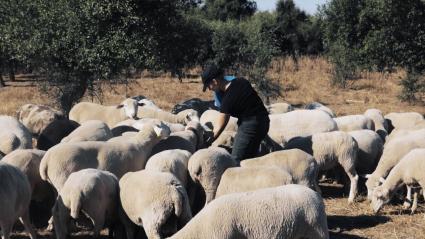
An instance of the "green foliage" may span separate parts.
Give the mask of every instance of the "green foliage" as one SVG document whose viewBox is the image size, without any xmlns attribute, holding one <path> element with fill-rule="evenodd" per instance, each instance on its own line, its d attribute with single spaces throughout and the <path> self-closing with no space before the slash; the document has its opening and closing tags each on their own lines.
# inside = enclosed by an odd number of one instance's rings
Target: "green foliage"
<svg viewBox="0 0 425 239">
<path fill-rule="evenodd" d="M 251 0 L 206 0 L 203 9 L 207 17 L 212 20 L 218 20 L 222 21 L 233 20 L 242 20 L 253 15 L 257 8 L 256 2 Z"/>
<path fill-rule="evenodd" d="M 281 0 L 277 2 L 275 29 L 273 33 L 275 36 L 278 47 L 282 55 L 290 55 L 294 57 L 301 54 L 319 54 L 322 50 L 322 37 L 318 21 L 316 18 L 309 16 L 303 11 L 296 7 L 292 0 Z"/>
<path fill-rule="evenodd" d="M 423 74 L 425 70 L 425 60 L 423 56 L 425 49 L 425 3 L 420 0 L 408 0 L 404 1 L 390 0 L 372 0 L 368 1 L 354 0 L 334 0 L 329 2 L 321 12 L 322 28 L 324 32 L 324 40 L 329 56 L 335 67 L 334 80 L 343 84 L 354 76 L 357 69 L 379 70 L 377 71 L 391 70 L 396 67 L 403 67 L 408 71 L 407 78 L 402 81 L 403 88 L 402 99 L 410 101 L 417 98 L 414 93 L 421 91 L 421 84 L 417 84 L 416 74 Z"/>
<path fill-rule="evenodd" d="M 423 97 L 420 96 L 424 96 L 425 90 L 425 78 L 424 76 L 413 71 L 408 71 L 406 76 L 405 78 L 401 80 L 400 84 L 402 85 L 403 89 L 399 97 L 401 100 L 406 101 L 413 103 L 417 101 Z"/>
</svg>

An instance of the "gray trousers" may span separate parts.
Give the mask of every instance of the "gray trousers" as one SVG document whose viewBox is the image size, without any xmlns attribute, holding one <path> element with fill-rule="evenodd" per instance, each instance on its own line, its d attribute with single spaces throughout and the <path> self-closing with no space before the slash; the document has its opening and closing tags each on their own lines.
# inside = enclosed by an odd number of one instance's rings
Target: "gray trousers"
<svg viewBox="0 0 425 239">
<path fill-rule="evenodd" d="M 268 115 L 260 115 L 239 119 L 238 122 L 238 130 L 234 142 L 232 150 L 232 156 L 235 160 L 239 161 L 250 158 L 256 157 L 258 152 L 259 146 L 261 142 L 267 134 L 269 129 L 269 125 L 270 121 Z"/>
</svg>

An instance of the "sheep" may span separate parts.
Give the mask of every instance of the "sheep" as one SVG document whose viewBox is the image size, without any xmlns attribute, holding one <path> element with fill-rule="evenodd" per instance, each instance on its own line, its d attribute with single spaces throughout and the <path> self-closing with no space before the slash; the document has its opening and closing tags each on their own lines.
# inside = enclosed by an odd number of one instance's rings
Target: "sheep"
<svg viewBox="0 0 425 239">
<path fill-rule="evenodd" d="M 336 116 L 334 112 L 329 108 L 318 102 L 313 102 L 304 106 L 304 109 L 313 110 L 321 110 L 327 113 L 333 118 Z"/>
<path fill-rule="evenodd" d="M 356 169 L 358 173 L 362 174 L 366 174 L 371 173 L 375 169 L 383 150 L 383 141 L 379 135 L 375 132 L 370 130 L 359 130 L 357 131 L 352 131 L 348 132 L 356 141 L 358 145 L 359 150 L 357 156 L 356 165 Z"/>
<path fill-rule="evenodd" d="M 160 110 L 155 110 L 147 108 L 140 107 L 137 113 L 137 117 L 142 119 L 145 118 L 152 118 L 161 120 L 167 122 L 172 123 L 176 123 L 185 125 L 190 121 L 199 121 L 199 117 L 198 113 L 194 110 L 190 109 L 182 111 L 177 114 L 174 114 Z"/>
<path fill-rule="evenodd" d="M 27 177 L 29 181 L 31 188 L 32 196 L 32 200 L 39 201 L 43 200 L 50 195 L 51 191 L 51 186 L 46 182 L 41 179 L 39 171 L 39 166 L 42 158 L 45 154 L 45 151 L 34 149 L 18 149 L 9 154 L 4 157 L 1 161 L 2 162 L 12 165 L 20 169 Z"/>
<path fill-rule="evenodd" d="M 359 130 L 366 129 L 373 130 L 374 132 L 375 128 L 374 121 L 371 119 L 363 115 L 349 115 L 345 116 L 334 118 L 334 119 L 337 124 L 338 129 L 341 131 L 346 131 L 344 132 Z"/>
<path fill-rule="evenodd" d="M 318 133 L 311 136 L 294 138 L 285 146 L 285 149 L 291 149 L 298 148 L 312 155 L 317 162 L 319 170 L 328 170 L 333 168 L 338 164 L 340 164 L 348 176 L 351 182 L 348 202 L 350 203 L 354 202 L 355 197 L 357 193 L 358 175 L 355 167 L 357 158 L 358 146 L 356 141 L 348 133 L 340 131 L 336 131 L 334 132 Z"/>
<path fill-rule="evenodd" d="M 223 131 L 220 135 L 211 145 L 212 146 L 219 147 L 232 148 L 234 141 L 235 135 L 236 137 L 236 132 L 232 131 Z"/>
<path fill-rule="evenodd" d="M 422 123 L 424 120 L 424 116 L 416 112 L 412 112 L 398 113 L 393 112 L 393 113 L 386 114 L 384 117 L 387 122 L 388 126 L 388 134 L 389 132 L 390 134 L 393 129 L 404 129 L 412 127 L 419 123 Z"/>
<path fill-rule="evenodd" d="M 108 126 L 103 122 L 98 120 L 90 120 L 83 123 L 76 129 L 67 136 L 62 139 L 60 143 L 68 143 L 88 141 L 106 141 L 113 137 L 112 133 Z"/>
<path fill-rule="evenodd" d="M 95 169 L 84 169 L 70 174 L 59 194 L 55 204 L 52 210 L 53 222 L 57 239 L 67 238 L 68 228 L 67 228 L 70 218 L 78 219 L 83 212 L 93 223 L 93 229 L 95 237 L 98 237 L 102 228 L 106 226 L 110 228 L 110 236 L 113 228 L 118 222 L 120 204 L 119 197 L 119 183 L 117 178 L 112 173 Z"/>
<path fill-rule="evenodd" d="M 335 131 L 337 128 L 336 122 L 333 120 L 329 114 L 323 111 L 319 110 L 296 110 L 287 113 L 279 114 L 275 114 L 269 115 L 270 119 L 270 125 L 268 134 L 271 139 L 277 144 L 283 147 L 289 140 L 295 137 L 302 136 L 307 136 L 311 135 L 315 133 Z"/>
<path fill-rule="evenodd" d="M 394 139 L 400 138 L 413 133 L 414 134 L 419 134 L 421 131 L 424 135 L 425 133 L 425 128 L 423 129 L 397 129 L 393 130 L 389 136 L 386 139 L 385 145 L 387 145 Z"/>
<path fill-rule="evenodd" d="M 180 149 L 190 151 L 188 152 L 193 153 L 197 150 L 203 147 L 204 143 L 204 129 L 200 123 L 196 121 L 190 121 L 187 125 L 185 131 L 175 132 L 176 133 L 171 133 L 169 137 L 161 141 L 155 145 L 151 152 L 151 156 L 162 151 L 172 149 Z"/>
<path fill-rule="evenodd" d="M 62 119 L 64 118 L 64 114 L 61 112 L 50 107 L 42 105 L 30 104 L 26 104 L 22 106 L 17 110 L 17 119 L 34 135 L 39 135 L 46 127 L 49 124 L 55 120 Z"/>
<path fill-rule="evenodd" d="M 208 205 L 190 221 L 187 225 L 169 239 L 221 238 L 219 239 L 244 238 L 274 238 L 297 239 L 301 238 L 312 239 L 328 239 L 329 235 L 324 203 L 319 194 L 308 188 L 300 185 L 286 185 L 278 187 L 263 189 L 251 192 L 237 193 L 221 196 Z"/>
<path fill-rule="evenodd" d="M 171 174 L 166 172 L 159 172 L 144 170 L 126 173 L 119 182 L 120 190 L 120 198 L 124 211 L 132 222 L 143 227 L 149 239 L 157 239 L 172 235 L 180 228 L 182 228 L 192 217 L 192 215 L 187 194 L 185 189 L 179 180 Z"/>
<path fill-rule="evenodd" d="M 126 99 L 120 104 L 116 106 L 108 106 L 100 105 L 95 103 L 87 102 L 81 102 L 72 107 L 69 113 L 69 119 L 77 122 L 81 124 L 82 123 L 89 120 L 100 120 L 106 123 L 110 128 L 114 127 L 117 123 L 122 121 L 128 118 L 137 118 L 138 107 L 139 105 L 137 101 L 133 99 Z"/>
<path fill-rule="evenodd" d="M 171 111 L 174 115 L 184 110 L 191 109 L 197 111 L 199 115 L 202 115 L 205 111 L 209 109 L 213 109 L 217 110 L 218 108 L 214 105 L 214 101 L 205 101 L 198 98 L 193 98 L 180 103 L 175 105 Z"/>
<path fill-rule="evenodd" d="M 31 186 L 25 174 L 15 167 L 4 162 L 0 162 L 0 206 L 0 227 L 3 235 L 2 239 L 9 239 L 13 226 L 18 218 L 23 224 L 31 239 L 36 239 L 36 234 L 31 224 L 29 214 L 29 206 L 31 198 Z"/>
<path fill-rule="evenodd" d="M 98 141 L 94 142 L 82 142 L 62 144 L 57 145 L 47 151 L 40 164 L 40 174 L 42 179 L 52 184 L 59 193 L 68 176 L 73 172 L 88 168 L 95 168 L 112 172 L 119 178 L 127 172 L 140 170 L 144 168 L 148 157 L 154 145 L 164 138 L 169 137 L 169 129 L 164 126 L 152 126 L 148 125 L 133 138 L 123 142 L 102 142 Z"/>
<path fill-rule="evenodd" d="M 142 105 L 142 107 L 148 108 L 156 110 L 161 110 L 152 100 L 145 98 L 146 99 L 142 99 L 138 100 L 139 105 Z"/>
<path fill-rule="evenodd" d="M 242 167 L 228 168 L 223 174 L 217 189 L 215 199 L 219 198 L 220 196 L 232 193 L 253 191 L 264 188 L 275 187 L 279 186 L 293 183 L 292 177 L 289 172 L 282 168 L 266 166 L 259 167 Z"/>
<path fill-rule="evenodd" d="M 130 126 L 131 126 L 139 130 L 145 125 L 148 124 L 160 124 L 162 123 L 168 126 L 173 134 L 173 132 L 183 131 L 185 130 L 185 126 L 183 124 L 175 123 L 171 123 L 157 119 L 151 118 L 144 118 L 142 119 L 137 119 L 139 120 L 132 119 L 128 119 L 120 122 L 114 127 L 121 126 L 125 126 L 123 125 Z"/>
<path fill-rule="evenodd" d="M 189 158 L 193 155 L 189 151 L 178 149 L 172 150 L 166 150 L 158 153 L 150 157 L 146 165 L 145 169 L 150 171 L 167 172 L 171 173 L 181 182 L 183 186 L 187 188 L 188 182 L 188 174 L 189 176 L 188 168 L 188 164 Z"/>
<path fill-rule="evenodd" d="M 276 103 L 266 106 L 266 108 L 270 115 L 271 114 L 275 114 L 286 113 L 294 110 L 293 106 L 289 104 L 284 102 L 279 102 L 281 103 Z"/>
<path fill-rule="evenodd" d="M 55 145 L 60 143 L 62 139 L 68 135 L 73 131 L 81 125 L 76 122 L 71 120 L 66 119 L 62 119 L 60 120 L 56 120 L 50 123 L 40 134 L 37 139 L 37 141 L 36 148 L 42 150 L 46 151 Z"/>
<path fill-rule="evenodd" d="M 294 183 L 303 185 L 309 187 L 315 191 L 320 192 L 317 179 L 318 177 L 318 166 L 316 161 L 313 156 L 299 149 L 291 149 L 287 150 L 283 150 L 270 153 L 261 157 L 254 158 L 241 161 L 241 167 L 247 167 L 270 166 L 276 166 L 284 169 L 288 171 L 292 177 Z"/>
<path fill-rule="evenodd" d="M 402 137 L 394 139 L 390 142 L 385 145 L 383 152 L 375 171 L 371 174 L 366 175 L 367 180 L 366 185 L 368 192 L 368 199 L 371 199 L 372 193 L 375 188 L 380 185 L 381 180 L 386 177 L 392 168 L 399 162 L 401 158 L 413 149 L 418 148 L 425 148 L 425 139 L 423 131 L 416 131 Z"/>
<path fill-rule="evenodd" d="M 122 136 L 124 133 L 129 132 L 135 132 L 135 133 L 139 132 L 139 130 L 131 126 L 121 125 L 123 126 L 117 126 L 111 129 L 111 132 L 114 138 L 115 137 Z"/>
<path fill-rule="evenodd" d="M 0 116 L 0 155 L 5 155 L 17 149 L 27 149 L 32 148 L 32 138 L 31 134 L 25 126 L 13 117 L 9 116 L 4 116 Z"/>
<path fill-rule="evenodd" d="M 390 172 L 383 184 L 377 187 L 373 191 L 372 196 L 371 205 L 375 213 L 379 212 L 383 205 L 389 202 L 389 201 L 399 187 L 400 188 L 403 184 L 410 186 L 412 186 L 417 183 L 424 189 L 425 187 L 425 177 L 424 173 L 425 169 L 425 151 L 424 147 L 419 149 L 413 149 L 400 160 L 394 167 Z M 411 211 L 413 215 L 417 207 L 417 196 L 415 192 L 415 198 Z"/>
<path fill-rule="evenodd" d="M 365 111 L 363 115 L 373 120 L 375 127 L 375 131 L 381 138 L 381 139 L 385 141 L 386 136 L 387 138 L 388 132 L 388 127 L 387 122 L 384 117 L 381 111 L 377 109 L 369 109 Z"/>
<path fill-rule="evenodd" d="M 225 149 L 218 147 L 211 147 L 199 150 L 192 155 L 189 160 L 188 165 L 189 172 L 190 176 L 194 183 L 201 185 L 205 193 L 206 199 L 205 205 L 206 204 L 213 200 L 222 175 L 227 168 L 234 167 L 238 166 L 238 162 L 232 158 L 232 157 Z"/>
<path fill-rule="evenodd" d="M 217 119 L 220 112 L 216 110 L 206 110 L 201 116 L 200 121 L 202 125 L 206 125 L 208 127 L 212 130 L 215 130 L 213 129 L 217 128 Z M 224 130 L 227 131 L 234 131 L 236 132 L 238 127 L 237 123 L 238 119 L 234 117 L 230 117 L 228 122 Z"/>
</svg>

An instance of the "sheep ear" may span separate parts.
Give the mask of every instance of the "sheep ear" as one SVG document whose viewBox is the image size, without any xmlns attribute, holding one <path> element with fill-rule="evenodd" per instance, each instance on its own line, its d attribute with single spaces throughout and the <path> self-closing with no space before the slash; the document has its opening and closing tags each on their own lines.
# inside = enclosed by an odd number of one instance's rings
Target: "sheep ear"
<svg viewBox="0 0 425 239">
<path fill-rule="evenodd" d="M 383 183 L 385 182 L 385 179 L 382 177 L 380 177 L 379 180 L 382 184 Z"/>
<path fill-rule="evenodd" d="M 119 109 L 125 106 L 122 104 L 118 105 L 117 104 L 116 108 Z"/>
<path fill-rule="evenodd" d="M 157 137 L 161 137 L 162 129 L 162 128 L 155 125 L 154 128 L 155 134 L 156 132 Z"/>
</svg>

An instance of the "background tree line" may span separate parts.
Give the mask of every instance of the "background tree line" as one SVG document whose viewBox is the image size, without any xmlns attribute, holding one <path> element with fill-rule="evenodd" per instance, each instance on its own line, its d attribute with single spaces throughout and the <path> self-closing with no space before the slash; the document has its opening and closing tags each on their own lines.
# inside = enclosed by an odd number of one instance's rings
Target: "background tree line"
<svg viewBox="0 0 425 239">
<path fill-rule="evenodd" d="M 313 17 L 296 7 L 292 0 L 279 0 L 274 12 L 258 12 L 255 0 L 107 0 L 103 1 L 87 0 L 59 0 L 55 1 L 41 0 L 2 0 L 0 4 L 0 71 L 12 81 L 16 72 L 30 72 L 43 79 L 40 84 L 60 105 L 67 112 L 86 92 L 93 95 L 99 92 L 100 82 L 118 83 L 127 81 L 133 73 L 145 69 L 153 71 L 167 71 L 180 78 L 184 76 L 184 70 L 194 66 L 201 66 L 213 62 L 229 69 L 234 73 L 246 76 L 254 83 L 266 100 L 279 94 L 281 88 L 267 78 L 266 71 L 274 57 L 289 56 L 296 60 L 301 55 L 327 55 L 335 67 L 333 81 L 336 85 L 344 87 L 347 81 L 355 78 L 361 70 L 391 71 L 398 67 L 404 68 L 408 73 L 402 84 L 404 88 L 402 99 L 412 101 L 417 100 L 417 94 L 425 91 L 422 77 L 425 67 L 425 20 L 424 1 L 418 0 L 397 1 L 393 0 L 331 0 Z M 5 84 L 0 77 L 0 86 Z"/>
</svg>

